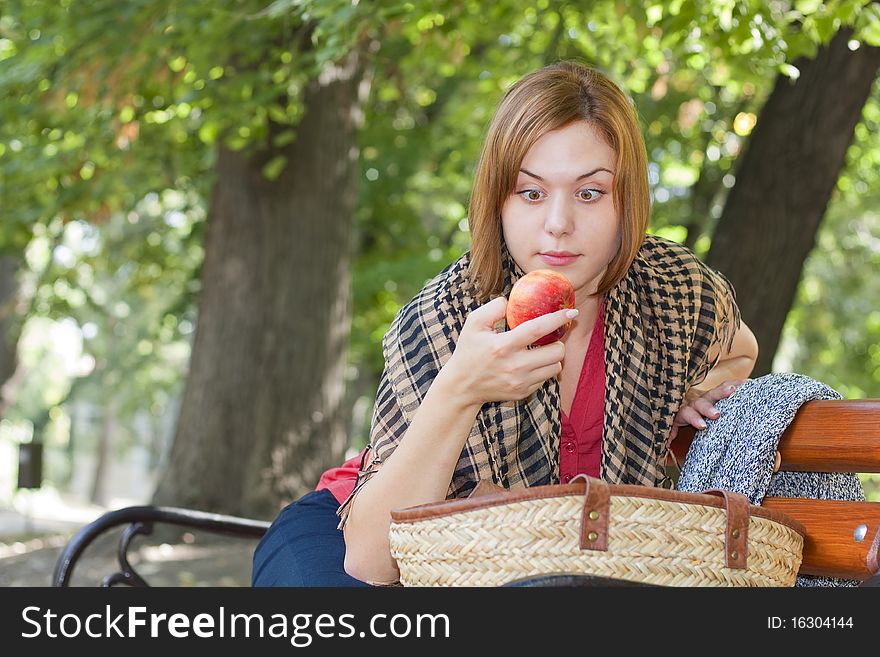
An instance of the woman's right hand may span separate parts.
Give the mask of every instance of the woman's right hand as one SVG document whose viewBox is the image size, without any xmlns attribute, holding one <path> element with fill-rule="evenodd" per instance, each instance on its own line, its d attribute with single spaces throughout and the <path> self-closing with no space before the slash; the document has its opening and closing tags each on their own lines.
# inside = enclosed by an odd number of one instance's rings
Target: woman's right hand
<svg viewBox="0 0 880 657">
<path fill-rule="evenodd" d="M 494 327 L 498 321 L 504 319 L 507 301 L 504 297 L 499 297 L 475 309 L 466 319 L 453 354 L 440 373 L 470 404 L 481 405 L 487 402 L 520 400 L 529 396 L 548 379 L 560 374 L 566 346 L 559 341 L 529 349 L 531 344 L 575 318 L 578 310 L 566 309 L 547 314 L 522 323 L 514 329 L 496 334 Z"/>
</svg>

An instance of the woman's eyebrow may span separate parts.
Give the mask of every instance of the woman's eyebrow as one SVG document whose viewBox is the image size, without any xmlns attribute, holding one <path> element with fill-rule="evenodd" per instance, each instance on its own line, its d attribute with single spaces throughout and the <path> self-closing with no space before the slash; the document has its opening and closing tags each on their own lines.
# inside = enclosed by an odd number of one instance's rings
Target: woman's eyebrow
<svg viewBox="0 0 880 657">
<path fill-rule="evenodd" d="M 575 180 L 580 180 L 592 176 L 601 171 L 604 171 L 614 176 L 614 172 L 604 167 L 599 167 L 577 177 Z M 538 180 L 544 183 L 544 178 L 528 171 L 524 169 L 520 169 L 520 172 L 525 174 Z"/>
</svg>

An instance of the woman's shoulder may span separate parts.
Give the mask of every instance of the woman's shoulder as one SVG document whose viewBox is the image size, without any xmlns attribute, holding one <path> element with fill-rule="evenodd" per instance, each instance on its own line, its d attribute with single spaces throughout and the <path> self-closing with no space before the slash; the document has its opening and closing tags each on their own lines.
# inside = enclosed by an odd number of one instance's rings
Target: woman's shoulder
<svg viewBox="0 0 880 657">
<path fill-rule="evenodd" d="M 680 284 L 686 281 L 696 282 L 703 281 L 714 273 L 697 256 L 691 249 L 681 244 L 656 235 L 647 234 L 636 259 L 634 266 L 659 279 L 668 281 L 673 284 Z"/>
<path fill-rule="evenodd" d="M 435 304 L 438 298 L 444 295 L 450 287 L 463 285 L 466 281 L 470 256 L 470 252 L 466 252 L 445 267 L 432 278 L 428 280 L 412 299 L 401 307 L 398 315 L 410 313 L 427 303 Z"/>
<path fill-rule="evenodd" d="M 655 235 L 647 235 L 633 266 L 634 273 L 642 285 L 649 289 L 680 299 L 686 296 L 702 303 L 716 304 L 724 309 L 735 305 L 735 291 L 730 281 L 721 273 L 702 262 L 692 250 L 683 245 Z M 729 314 L 728 310 L 724 310 L 724 314 Z"/>
<path fill-rule="evenodd" d="M 423 287 L 414 295 L 412 299 L 401 307 L 390 327 L 387 335 L 394 335 L 411 329 L 414 324 L 420 319 L 424 320 L 427 314 L 432 316 L 453 291 L 464 289 L 468 284 L 468 267 L 471 253 L 468 251 L 445 267 L 437 274 L 425 283 Z"/>
<path fill-rule="evenodd" d="M 684 245 L 653 234 L 647 234 L 639 251 L 638 257 L 648 262 L 660 264 L 684 264 L 699 261 L 695 253 Z"/>
</svg>

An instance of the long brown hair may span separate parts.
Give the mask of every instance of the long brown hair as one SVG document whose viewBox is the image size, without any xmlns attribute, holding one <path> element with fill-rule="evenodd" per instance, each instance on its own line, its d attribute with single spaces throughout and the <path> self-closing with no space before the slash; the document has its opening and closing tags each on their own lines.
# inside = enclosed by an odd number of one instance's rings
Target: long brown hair
<svg viewBox="0 0 880 657">
<path fill-rule="evenodd" d="M 575 61 L 557 62 L 528 74 L 513 85 L 502 99 L 489 126 L 476 172 L 469 206 L 468 219 L 471 236 L 470 276 L 478 299 L 485 300 L 500 293 L 503 288 L 501 210 L 514 188 L 520 165 L 531 146 L 545 134 L 579 120 L 587 121 L 615 152 L 617 157 L 612 192 L 615 207 L 620 216 L 621 246 L 598 285 L 597 294 L 605 294 L 622 279 L 635 258 L 646 233 L 650 208 L 645 144 L 633 105 L 621 89 L 604 74 Z"/>
</svg>

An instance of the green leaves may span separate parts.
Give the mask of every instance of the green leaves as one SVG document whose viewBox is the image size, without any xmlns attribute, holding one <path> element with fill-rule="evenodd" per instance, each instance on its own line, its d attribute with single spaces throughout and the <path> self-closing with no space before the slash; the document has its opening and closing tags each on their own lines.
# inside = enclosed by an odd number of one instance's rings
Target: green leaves
<svg viewBox="0 0 880 657">
<path fill-rule="evenodd" d="M 741 0 L 670 1 L 600 0 L 591 3 L 495 1 L 218 0 L 211 3 L 183 3 L 170 0 L 51 3 L 20 0 L 0 17 L 0 246 L 20 250 L 36 236 L 63 234 L 62 225 L 90 226 L 101 253 L 84 256 L 90 276 L 50 266 L 35 312 L 80 319 L 104 306 L 93 298 L 100 281 L 130 272 L 115 294 L 131 308 L 131 317 L 152 328 L 126 347 L 135 355 L 141 340 L 153 341 L 151 356 L 182 337 L 161 318 L 192 317 L 192 299 L 198 288 L 199 242 L 207 215 L 217 148 L 280 150 L 296 138 L 306 84 L 341 72 L 333 68 L 356 49 L 371 81 L 360 137 L 359 205 L 352 222 L 355 233 L 353 361 L 381 368 L 378 341 L 396 311 L 440 268 L 468 247 L 466 212 L 473 173 L 488 120 L 507 87 L 521 76 L 556 59 L 573 57 L 601 68 L 630 91 L 647 137 L 653 198 L 652 229 L 706 248 L 749 131 L 737 126 L 737 116 L 756 116 L 778 73 L 795 77 L 798 57 L 810 56 L 842 26 L 852 25 L 854 45 L 880 45 L 880 11 L 875 3 Z M 839 189 L 850 219 L 861 221 L 857 235 L 873 234 L 872 197 L 857 190 L 877 188 L 876 105 L 871 103 Z M 187 234 L 161 220 L 144 223 L 143 204 L 170 193 L 185 195 Z M 869 391 L 857 359 L 838 348 L 832 358 L 846 359 L 848 379 Z M 837 294 L 832 271 L 809 274 L 820 281 L 821 297 Z M 281 155 L 270 155 L 262 173 L 276 180 L 287 163 Z M 863 295 L 854 274 L 840 298 Z M 792 322 L 819 321 L 823 313 L 794 313 Z M 836 243 L 844 261 L 857 245 Z"/>
</svg>

